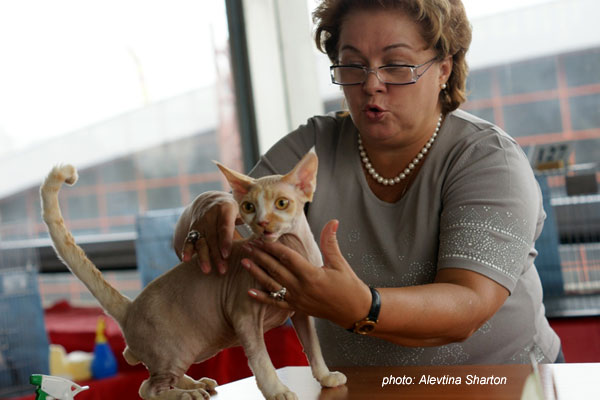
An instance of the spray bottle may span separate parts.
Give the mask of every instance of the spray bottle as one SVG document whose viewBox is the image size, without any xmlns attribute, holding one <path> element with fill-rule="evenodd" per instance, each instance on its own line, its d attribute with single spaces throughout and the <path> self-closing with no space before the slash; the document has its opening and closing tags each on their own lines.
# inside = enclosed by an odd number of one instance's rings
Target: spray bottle
<svg viewBox="0 0 600 400">
<path fill-rule="evenodd" d="M 30 383 L 37 386 L 36 393 L 36 400 L 73 400 L 74 396 L 83 391 L 89 389 L 89 386 L 80 386 L 64 378 L 53 376 L 37 374 L 30 375 Z"/>
</svg>

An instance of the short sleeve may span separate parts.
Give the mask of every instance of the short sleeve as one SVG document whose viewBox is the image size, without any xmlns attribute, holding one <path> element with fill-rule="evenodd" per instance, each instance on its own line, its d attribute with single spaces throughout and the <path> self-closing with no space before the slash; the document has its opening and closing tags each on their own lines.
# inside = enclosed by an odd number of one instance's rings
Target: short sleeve
<svg viewBox="0 0 600 400">
<path fill-rule="evenodd" d="M 463 148 L 448 172 L 443 189 L 443 203 L 440 224 L 440 242 L 438 256 L 438 268 L 459 268 L 471 270 L 482 274 L 497 282 L 512 292 L 520 276 L 532 263 L 535 253 L 534 244 L 541 207 L 539 188 L 527 159 L 518 145 L 507 135 L 493 127 L 473 134 L 478 138 Z"/>
</svg>

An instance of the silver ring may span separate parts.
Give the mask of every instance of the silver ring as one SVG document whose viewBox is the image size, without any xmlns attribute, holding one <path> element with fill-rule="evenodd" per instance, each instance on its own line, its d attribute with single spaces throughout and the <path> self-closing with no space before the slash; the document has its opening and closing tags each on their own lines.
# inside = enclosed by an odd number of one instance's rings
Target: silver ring
<svg viewBox="0 0 600 400">
<path fill-rule="evenodd" d="M 198 231 L 196 230 L 190 230 L 186 237 L 186 242 L 191 242 L 189 243 L 195 244 L 199 239 L 204 237 L 205 236 Z"/>
<path fill-rule="evenodd" d="M 283 287 L 278 291 L 274 292 L 270 292 L 269 296 L 274 299 L 278 301 L 285 301 L 285 296 L 287 292 L 287 288 Z"/>
</svg>

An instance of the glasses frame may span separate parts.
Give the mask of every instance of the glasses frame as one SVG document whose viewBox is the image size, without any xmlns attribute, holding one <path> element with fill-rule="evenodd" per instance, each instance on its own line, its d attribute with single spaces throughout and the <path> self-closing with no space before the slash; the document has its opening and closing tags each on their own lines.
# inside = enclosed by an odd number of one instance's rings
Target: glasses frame
<svg viewBox="0 0 600 400">
<path fill-rule="evenodd" d="M 414 84 L 426 73 L 433 63 L 435 61 L 439 60 L 439 56 L 437 56 L 419 65 L 395 64 L 389 64 L 374 68 L 369 68 L 365 66 L 355 65 L 350 65 L 338 64 L 330 66 L 331 83 L 342 86 L 349 86 L 363 84 L 367 79 L 370 73 L 374 73 L 378 80 L 383 83 L 389 85 L 409 85 Z M 383 80 L 379 75 L 380 70 L 388 68 L 394 68 L 398 67 L 402 67 L 411 69 L 412 81 L 402 83 L 388 82 Z M 334 74 L 334 70 L 339 67 L 344 68 L 360 69 L 364 71 L 364 76 L 363 81 L 351 83 L 341 83 L 336 81 Z M 426 65 L 429 64 L 422 73 L 418 74 L 417 69 Z"/>
</svg>

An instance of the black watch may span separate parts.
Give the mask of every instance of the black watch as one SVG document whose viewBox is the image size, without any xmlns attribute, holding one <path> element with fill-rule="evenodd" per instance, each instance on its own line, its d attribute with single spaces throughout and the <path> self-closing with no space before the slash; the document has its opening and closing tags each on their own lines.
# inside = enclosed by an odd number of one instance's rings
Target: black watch
<svg viewBox="0 0 600 400">
<path fill-rule="evenodd" d="M 367 317 L 355 323 L 352 328 L 348 329 L 348 331 L 362 335 L 366 335 L 372 332 L 375 328 L 377 323 L 381 305 L 381 300 L 379 292 L 373 287 L 369 287 L 372 295 L 372 302 L 371 307 L 369 313 Z"/>
</svg>

